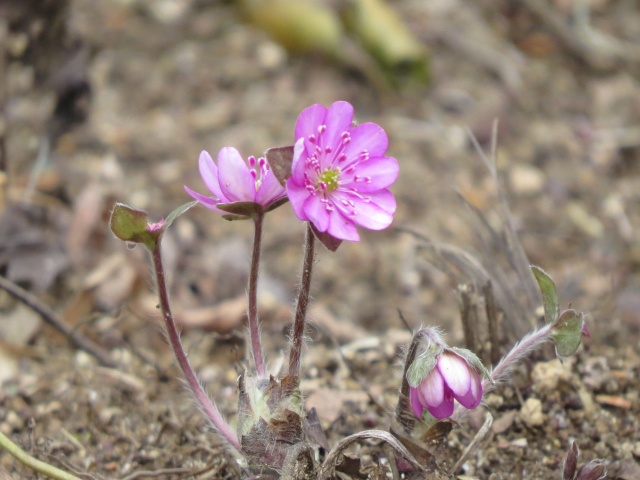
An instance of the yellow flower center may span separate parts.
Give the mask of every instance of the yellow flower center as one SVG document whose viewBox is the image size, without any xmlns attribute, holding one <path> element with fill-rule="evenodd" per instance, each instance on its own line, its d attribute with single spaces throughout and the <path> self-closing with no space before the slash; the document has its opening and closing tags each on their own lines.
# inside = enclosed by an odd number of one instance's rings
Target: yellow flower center
<svg viewBox="0 0 640 480">
<path fill-rule="evenodd" d="M 338 181 L 340 173 L 340 169 L 334 169 L 328 168 L 318 176 L 318 183 L 321 189 L 324 191 L 332 192 L 338 189 L 339 185 Z"/>
</svg>

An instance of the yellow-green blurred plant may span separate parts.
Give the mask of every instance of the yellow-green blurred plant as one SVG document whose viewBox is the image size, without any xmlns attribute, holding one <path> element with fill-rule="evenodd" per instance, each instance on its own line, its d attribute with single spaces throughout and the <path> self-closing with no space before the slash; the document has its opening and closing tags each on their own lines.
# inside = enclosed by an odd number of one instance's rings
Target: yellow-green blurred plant
<svg viewBox="0 0 640 480">
<path fill-rule="evenodd" d="M 324 3 L 310 0 L 241 0 L 241 7 L 247 21 L 265 31 L 275 40 L 282 45 L 289 51 L 296 54 L 303 54 L 313 52 L 319 52 L 332 57 L 339 57 L 340 41 L 344 34 L 340 20 L 333 10 Z"/>
<path fill-rule="evenodd" d="M 395 82 L 407 80 L 424 84 L 429 81 L 429 57 L 425 46 L 418 41 L 402 20 L 396 11 L 384 0 L 352 0 L 342 9 L 341 14 L 344 24 L 353 37 L 359 41 L 376 60 L 385 73 Z"/>
<path fill-rule="evenodd" d="M 242 11 L 247 21 L 267 32 L 272 38 L 294 54 L 321 53 L 343 64 L 357 67 L 376 83 L 382 73 L 387 83 L 397 86 L 411 84 L 424 85 L 428 83 L 430 75 L 428 50 L 411 32 L 395 10 L 384 0 L 352 0 L 336 2 L 335 6 L 327 2 L 312 0 L 241 0 Z"/>
</svg>

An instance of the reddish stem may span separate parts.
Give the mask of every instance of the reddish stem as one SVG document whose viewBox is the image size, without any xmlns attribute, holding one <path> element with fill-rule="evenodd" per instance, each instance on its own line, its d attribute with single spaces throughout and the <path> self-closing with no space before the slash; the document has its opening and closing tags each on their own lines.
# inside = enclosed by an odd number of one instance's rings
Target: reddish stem
<svg viewBox="0 0 640 480">
<path fill-rule="evenodd" d="M 200 407 L 216 429 L 237 451 L 241 453 L 241 446 L 235 433 L 222 416 L 205 391 L 192 368 L 183 347 L 171 312 L 163 265 L 159 238 L 152 254 L 162 315 L 165 322 L 170 345 L 173 350 L 180 368 L 188 385 Z"/>
<path fill-rule="evenodd" d="M 266 376 L 260 336 L 257 299 L 257 292 L 261 246 L 261 241 L 264 213 L 261 212 L 254 216 L 254 239 L 252 257 L 248 285 L 248 317 L 250 337 L 253 358 L 255 363 L 258 378 L 262 378 Z"/>
<path fill-rule="evenodd" d="M 289 358 L 289 369 L 288 374 L 295 378 L 299 378 L 301 352 L 302 348 L 305 326 L 306 313 L 309 301 L 309 296 L 314 255 L 314 249 L 315 237 L 311 228 L 310 224 L 307 224 L 303 261 L 303 266 L 301 282 L 296 305 L 296 309 Z"/>
<path fill-rule="evenodd" d="M 550 340 L 550 335 L 553 329 L 553 324 L 547 324 L 539 329 L 532 332 L 527 335 L 510 350 L 491 371 L 491 376 L 482 381 L 483 397 L 508 379 L 512 369 L 516 365 L 531 352 L 535 350 L 541 345 Z M 460 421 L 469 411 L 457 404 L 455 410 L 451 418 L 456 421 Z"/>
</svg>

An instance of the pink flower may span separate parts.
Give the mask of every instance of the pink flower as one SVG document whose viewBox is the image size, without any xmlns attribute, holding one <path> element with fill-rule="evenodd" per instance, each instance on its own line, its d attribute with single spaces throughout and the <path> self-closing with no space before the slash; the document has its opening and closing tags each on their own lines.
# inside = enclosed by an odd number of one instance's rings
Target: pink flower
<svg viewBox="0 0 640 480">
<path fill-rule="evenodd" d="M 468 364 L 466 360 L 452 351 L 446 350 L 437 356 L 436 365 L 428 373 L 417 387 L 410 387 L 409 394 L 409 399 L 413 412 L 418 418 L 422 417 L 425 407 L 432 416 L 438 419 L 448 418 L 454 411 L 454 399 L 468 409 L 476 408 L 482 400 L 482 387 L 480 375 L 476 369 Z"/>
<path fill-rule="evenodd" d="M 331 105 L 328 109 L 318 104 L 309 107 L 302 111 L 297 120 L 295 133 L 296 137 L 291 177 L 287 181 L 286 187 L 288 196 L 296 215 L 303 221 L 310 221 L 319 232 L 326 232 L 337 239 L 359 241 L 359 236 L 356 225 L 373 230 L 382 230 L 391 224 L 396 207 L 396 199 L 387 188 L 397 179 L 399 167 L 396 159 L 384 155 L 389 144 L 385 130 L 373 123 L 366 123 L 353 127 L 353 106 L 342 100 Z"/>
<path fill-rule="evenodd" d="M 199 158 L 199 170 L 205 184 L 214 196 L 209 197 L 198 193 L 185 186 L 186 192 L 207 208 L 225 214 L 230 213 L 218 206 L 240 202 L 250 202 L 258 205 L 267 210 L 286 198 L 285 190 L 275 177 L 266 159 L 262 158 L 256 159 L 252 156 L 245 162 L 238 151 L 232 147 L 225 147 L 220 150 L 217 158 L 218 162 L 217 167 L 208 152 L 202 151 Z"/>
</svg>

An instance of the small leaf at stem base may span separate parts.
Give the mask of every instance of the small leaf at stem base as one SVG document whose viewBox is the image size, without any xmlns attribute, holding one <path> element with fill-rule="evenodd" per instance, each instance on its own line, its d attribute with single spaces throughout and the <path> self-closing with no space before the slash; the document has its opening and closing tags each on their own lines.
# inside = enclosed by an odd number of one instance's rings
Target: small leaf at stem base
<svg viewBox="0 0 640 480">
<path fill-rule="evenodd" d="M 547 323 L 551 323 L 555 321 L 557 317 L 559 309 L 558 299 L 555 284 L 549 275 L 539 267 L 532 265 L 530 268 L 539 286 L 543 299 L 545 320 Z"/>
</svg>

